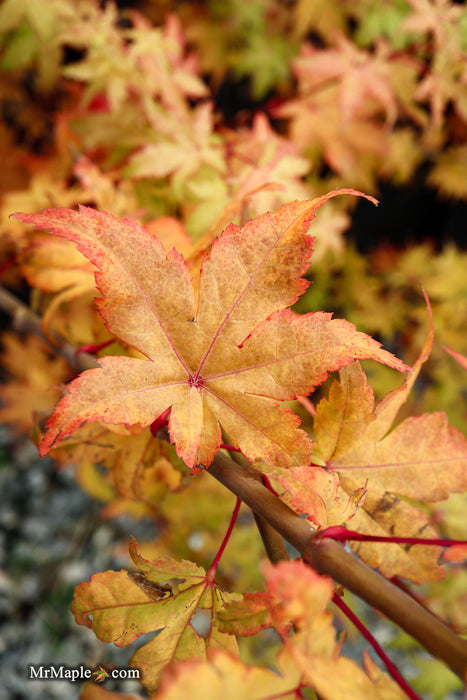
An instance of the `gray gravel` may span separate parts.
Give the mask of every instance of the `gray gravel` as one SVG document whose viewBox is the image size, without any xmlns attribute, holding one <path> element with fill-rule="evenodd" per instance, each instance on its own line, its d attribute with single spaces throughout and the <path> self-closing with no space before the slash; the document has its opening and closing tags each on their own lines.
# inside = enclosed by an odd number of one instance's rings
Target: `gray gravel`
<svg viewBox="0 0 467 700">
<path fill-rule="evenodd" d="M 120 649 L 97 640 L 92 631 L 76 624 L 70 610 L 74 587 L 96 572 L 127 567 L 128 557 L 118 554 L 117 546 L 127 542 L 132 535 L 140 539 L 154 536 L 153 524 L 120 518 L 111 522 L 100 520 L 100 505 L 92 500 L 77 486 L 71 473 L 65 470 L 58 470 L 50 459 L 38 459 L 37 448 L 26 437 L 14 441 L 4 429 L 0 429 L 0 700 L 47 700 L 56 698 L 79 699 L 81 690 L 81 682 L 37 680 L 28 680 L 30 664 L 48 666 L 52 663 L 72 667 L 84 666 L 91 669 L 100 664 L 114 664 L 119 668 L 126 668 L 128 660 L 135 650 L 135 644 L 129 649 Z M 116 682 L 107 680 L 104 687 L 108 690 L 143 692 L 141 687 L 136 681 Z"/>
</svg>

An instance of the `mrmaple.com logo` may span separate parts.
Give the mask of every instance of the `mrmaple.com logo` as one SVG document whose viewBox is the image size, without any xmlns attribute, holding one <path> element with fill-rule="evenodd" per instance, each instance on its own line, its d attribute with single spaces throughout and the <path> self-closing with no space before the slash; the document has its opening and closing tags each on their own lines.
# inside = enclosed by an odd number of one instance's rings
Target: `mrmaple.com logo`
<svg viewBox="0 0 467 700">
<path fill-rule="evenodd" d="M 78 667 L 70 667 L 62 665 L 36 666 L 30 665 L 28 679 L 31 680 L 66 680 L 73 682 L 92 679 L 97 682 L 100 683 L 108 678 L 124 680 L 131 679 L 140 680 L 140 673 L 139 669 L 115 669 L 107 670 L 100 666 L 94 671 L 81 665 Z"/>
</svg>

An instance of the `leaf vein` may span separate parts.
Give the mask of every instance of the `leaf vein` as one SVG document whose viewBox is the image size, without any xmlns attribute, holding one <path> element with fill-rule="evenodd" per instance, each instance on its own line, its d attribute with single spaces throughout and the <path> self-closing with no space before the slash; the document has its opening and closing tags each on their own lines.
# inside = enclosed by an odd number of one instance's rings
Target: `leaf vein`
<svg viewBox="0 0 467 700">
<path fill-rule="evenodd" d="M 236 307 L 240 302 L 248 290 L 253 284 L 255 277 L 257 276 L 279 244 L 289 231 L 291 227 L 295 224 L 295 219 L 276 240 L 272 246 L 268 250 L 266 254 L 259 263 L 253 273 L 249 275 L 248 281 L 244 288 L 237 297 L 222 321 L 219 327 L 214 334 L 205 354 L 200 363 L 197 373 L 200 374 L 205 363 L 224 327 Z M 277 230 L 272 221 L 271 222 L 271 226 L 276 232 Z"/>
</svg>

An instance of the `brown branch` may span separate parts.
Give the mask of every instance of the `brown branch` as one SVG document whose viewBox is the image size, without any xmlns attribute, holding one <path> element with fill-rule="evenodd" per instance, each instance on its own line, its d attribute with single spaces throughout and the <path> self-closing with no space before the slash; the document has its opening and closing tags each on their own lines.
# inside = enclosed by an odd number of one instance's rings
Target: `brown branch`
<svg viewBox="0 0 467 700">
<path fill-rule="evenodd" d="M 268 522 L 255 512 L 253 510 L 254 519 L 262 540 L 268 557 L 271 562 L 276 563 L 283 560 L 288 560 L 289 558 L 283 539 L 277 531 L 270 526 Z M 246 458 L 240 452 L 232 452 L 230 458 L 244 469 L 249 469 L 250 464 Z M 250 470 L 252 477 L 257 479 L 262 484 L 261 475 L 256 470 Z"/>
<path fill-rule="evenodd" d="M 344 550 L 341 544 L 328 538 L 320 539 L 318 536 L 304 557 L 319 573 L 330 576 L 367 603 L 381 612 L 415 639 L 429 652 L 440 659 L 464 681 L 467 668 L 467 641 L 460 637 L 443 622 L 399 588 L 351 554 Z"/>
<path fill-rule="evenodd" d="M 328 538 L 321 538 L 312 528 L 309 522 L 301 518 L 267 489 L 255 476 L 252 468 L 247 469 L 235 463 L 224 454 L 218 453 L 207 471 L 244 502 L 271 527 L 298 550 L 306 561 L 319 573 L 330 577 L 386 616 L 416 640 L 429 652 L 440 659 L 463 680 L 467 669 L 467 641 L 461 638 L 442 622 L 413 599 L 355 556 L 347 552 L 341 544 Z"/>
</svg>

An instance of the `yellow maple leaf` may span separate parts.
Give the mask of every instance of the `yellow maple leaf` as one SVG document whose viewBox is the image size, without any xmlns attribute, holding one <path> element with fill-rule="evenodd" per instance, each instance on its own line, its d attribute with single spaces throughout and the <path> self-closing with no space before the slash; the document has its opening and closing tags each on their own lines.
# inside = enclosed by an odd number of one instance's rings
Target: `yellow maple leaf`
<svg viewBox="0 0 467 700">
<path fill-rule="evenodd" d="M 27 432 L 34 424 L 33 412 L 40 413 L 49 412 L 55 403 L 61 392 L 60 385 L 70 375 L 67 363 L 63 358 L 52 355 L 45 343 L 35 336 L 30 336 L 23 340 L 10 333 L 2 335 L 2 341 L 4 348 L 2 354 L 2 364 L 11 376 L 8 383 L 0 387 L 0 421 L 9 424 L 18 432 Z"/>
</svg>

